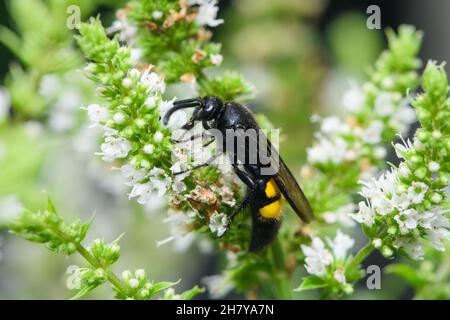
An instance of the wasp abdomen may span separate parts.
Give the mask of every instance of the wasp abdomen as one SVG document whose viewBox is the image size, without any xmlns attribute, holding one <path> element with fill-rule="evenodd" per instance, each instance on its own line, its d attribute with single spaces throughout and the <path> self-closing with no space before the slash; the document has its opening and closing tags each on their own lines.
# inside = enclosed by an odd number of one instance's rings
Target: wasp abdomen
<svg viewBox="0 0 450 320">
<path fill-rule="evenodd" d="M 277 220 L 281 218 L 282 212 L 282 208 L 281 199 L 279 199 L 267 205 L 260 208 L 259 212 L 261 216 L 262 217 L 266 219 L 275 219 Z M 273 197 L 280 196 L 280 192 L 274 180 L 270 179 L 267 183 L 265 189 L 265 193 L 267 198 L 269 199 Z"/>
</svg>

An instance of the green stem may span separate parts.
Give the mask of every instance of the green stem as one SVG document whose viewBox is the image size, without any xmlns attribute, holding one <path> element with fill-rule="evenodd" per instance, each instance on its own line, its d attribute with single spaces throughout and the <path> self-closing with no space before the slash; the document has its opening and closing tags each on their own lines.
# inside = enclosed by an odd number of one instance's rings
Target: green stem
<svg viewBox="0 0 450 320">
<path fill-rule="evenodd" d="M 348 266 L 347 269 L 350 270 L 356 267 L 360 264 L 361 264 L 364 259 L 374 250 L 374 247 L 371 242 L 369 242 L 362 248 L 359 251 L 355 256 Z"/>
<path fill-rule="evenodd" d="M 107 268 L 104 268 L 97 260 L 85 247 L 80 244 L 77 244 L 76 248 L 78 253 L 90 264 L 95 268 L 101 268 L 105 270 L 107 279 L 116 289 L 120 291 L 123 295 L 128 296 L 128 291 L 124 286 L 123 284 L 115 274 Z"/>
<path fill-rule="evenodd" d="M 114 273 L 100 263 L 81 243 L 76 243 L 76 249 L 79 254 L 92 266 L 97 269 L 100 268 L 105 271 L 107 280 L 119 291 L 124 295 L 128 297 L 128 290 Z M 65 242 L 69 242 L 67 235 L 54 228 L 50 225 L 46 226 L 51 229 Z"/>
<path fill-rule="evenodd" d="M 286 270 L 286 263 L 284 254 L 283 249 L 280 242 L 278 238 L 277 238 L 272 245 L 271 249 L 272 253 L 273 263 L 275 271 L 273 278 L 276 284 L 278 291 L 278 299 L 292 299 L 292 289 L 290 281 L 288 274 Z"/>
</svg>

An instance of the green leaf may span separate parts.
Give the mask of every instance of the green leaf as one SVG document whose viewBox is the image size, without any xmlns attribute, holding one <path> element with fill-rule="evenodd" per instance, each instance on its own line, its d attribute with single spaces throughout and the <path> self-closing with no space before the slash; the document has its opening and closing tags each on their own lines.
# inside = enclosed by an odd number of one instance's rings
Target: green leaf
<svg viewBox="0 0 450 320">
<path fill-rule="evenodd" d="M 48 199 L 47 210 L 51 213 L 57 215 L 57 211 L 50 197 L 48 197 Z"/>
<path fill-rule="evenodd" d="M 416 269 L 411 266 L 404 264 L 392 264 L 394 265 L 387 266 L 385 269 L 387 273 L 393 274 L 397 275 L 402 278 L 411 285 L 415 288 L 418 289 L 422 288 L 427 282 L 419 273 Z"/>
<path fill-rule="evenodd" d="M 317 289 L 326 287 L 327 285 L 322 278 L 315 276 L 311 276 L 309 277 L 303 278 L 303 280 L 299 287 L 293 290 L 297 292 L 302 291 Z"/>
<path fill-rule="evenodd" d="M 88 293 L 94 289 L 99 285 L 97 284 L 93 284 L 89 286 L 87 286 L 79 290 L 74 296 L 69 299 L 71 300 L 77 300 L 81 298 Z"/>
<path fill-rule="evenodd" d="M 178 284 L 181 280 L 181 279 L 175 282 L 160 282 L 153 285 L 150 291 L 149 297 L 151 298 L 157 294 L 162 291 Z"/>
<path fill-rule="evenodd" d="M 204 288 L 201 288 L 197 286 L 195 286 L 195 287 L 182 293 L 180 296 L 181 300 L 189 300 L 193 299 L 196 295 L 203 293 L 205 291 Z"/>
</svg>

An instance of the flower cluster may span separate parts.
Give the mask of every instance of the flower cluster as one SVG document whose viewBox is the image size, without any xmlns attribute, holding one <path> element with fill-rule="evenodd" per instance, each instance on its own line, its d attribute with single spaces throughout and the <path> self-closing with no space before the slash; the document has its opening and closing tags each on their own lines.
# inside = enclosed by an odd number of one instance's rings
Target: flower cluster
<svg viewBox="0 0 450 320">
<path fill-rule="evenodd" d="M 70 255 L 76 252 L 84 258 L 89 265 L 82 267 L 75 267 L 74 276 L 71 280 L 72 289 L 78 289 L 77 294 L 72 298 L 77 299 L 106 282 L 110 282 L 117 299 L 135 299 L 146 300 L 150 299 L 179 282 L 153 282 L 149 280 L 144 270 L 140 269 L 133 274 L 128 271 L 123 272 L 121 281 L 111 270 L 111 266 L 120 258 L 120 247 L 118 243 L 119 239 L 108 243 L 101 239 L 95 239 L 89 247 L 85 248 L 82 243 L 92 222 L 82 223 L 78 221 L 68 225 L 49 200 L 47 210 L 36 212 L 24 209 L 15 217 L 9 217 L 7 221 L 3 221 L 12 232 L 29 241 L 46 244 L 49 250 Z M 197 294 L 203 291 L 195 286 L 193 289 L 175 297 L 169 292 L 164 294 L 173 298 L 177 298 L 190 299 Z"/>
<path fill-rule="evenodd" d="M 450 119 L 449 102 L 447 97 L 448 85 L 447 78 L 442 66 L 438 66 L 433 62 L 429 62 L 423 76 L 422 86 L 425 92 L 414 98 L 412 102 L 422 127 L 417 130 L 412 141 L 406 141 L 394 145 L 397 154 L 403 161 L 400 165 L 383 174 L 378 178 L 363 183 L 361 194 L 367 200 L 359 203 L 359 212 L 352 216 L 360 223 L 364 225 L 366 233 L 385 256 L 392 256 L 397 250 L 401 249 L 417 260 L 424 255 L 421 239 L 427 239 L 439 250 L 444 250 L 443 241 L 450 240 L 450 223 L 447 216 L 448 206 L 446 190 L 448 186 L 449 176 L 448 157 L 450 148 L 449 131 L 447 123 Z"/>
<path fill-rule="evenodd" d="M 329 290 L 334 291 L 333 294 L 349 294 L 353 292 L 353 287 L 347 281 L 346 274 L 350 273 L 346 269 L 349 260 L 348 251 L 354 246 L 354 240 L 347 235 L 338 230 L 335 239 L 326 238 L 326 243 L 318 237 L 313 237 L 310 246 L 304 245 L 300 245 L 305 257 L 305 268 L 312 276 L 305 278 L 297 291 L 307 290 L 326 287 Z M 350 281 L 355 280 L 351 277 Z"/>
<path fill-rule="evenodd" d="M 316 214 L 320 218 L 331 223 L 342 222 L 346 225 L 352 225 L 348 218 L 343 220 L 343 210 L 347 210 L 344 215 L 351 213 L 352 201 L 351 195 L 358 189 L 358 179 L 366 180 L 378 172 L 380 168 L 384 166 L 384 159 L 387 153 L 386 147 L 395 137 L 397 133 L 407 134 L 409 127 L 415 120 L 414 112 L 410 107 L 405 96 L 407 89 L 412 89 L 416 86 L 418 79 L 417 70 L 421 62 L 416 58 L 421 42 L 421 33 L 416 31 L 412 27 L 401 26 L 397 35 L 388 31 L 388 38 L 389 48 L 383 52 L 372 70 L 370 80 L 362 86 L 352 83 L 350 89 L 343 94 L 342 103 L 347 113 L 344 121 L 335 115 L 322 119 L 315 115 L 312 119 L 320 123 L 320 131 L 315 134 L 316 142 L 307 151 L 309 165 L 304 168 L 303 173 L 304 177 L 314 181 L 306 185 L 306 192 L 310 197 Z M 344 196 L 342 190 L 346 191 Z"/>
<path fill-rule="evenodd" d="M 162 124 L 161 117 L 173 104 L 173 100 L 163 100 L 166 86 L 175 80 L 156 72 L 167 62 L 165 56 L 155 57 L 158 66 L 135 63 L 132 58 L 132 49 L 120 45 L 118 38 L 109 39 L 99 20 L 92 20 L 90 24 L 82 24 L 77 40 L 90 62 L 85 69 L 87 76 L 99 84 L 98 92 L 106 103 L 102 104 L 92 104 L 86 107 L 92 127 L 101 128 L 104 133 L 99 154 L 104 160 L 119 168 L 127 185 L 131 187 L 130 198 L 136 198 L 138 203 L 151 208 L 154 199 L 168 194 L 172 213 L 166 220 L 174 231 L 171 237 L 159 242 L 161 244 L 178 239 L 192 239 L 191 230 L 200 229 L 205 223 L 213 236 L 222 236 L 225 230 L 226 212 L 231 211 L 239 197 L 239 186 L 230 166 L 211 166 L 195 173 L 175 174 L 188 169 L 194 163 L 199 163 L 212 155 L 214 144 L 207 148 L 200 147 L 202 143 L 201 139 L 172 145 L 171 138 L 177 136 L 179 129 L 187 120 L 187 114 L 182 111 L 176 112 L 166 126 Z M 235 73 L 226 73 L 222 77 L 209 80 L 203 74 L 199 76 L 204 86 L 230 97 L 236 97 L 248 91 L 240 76 Z M 146 1 L 140 1 L 140 5 L 145 5 Z M 137 11 L 138 6 L 131 6 Z M 199 66 L 200 71 L 206 66 Z M 179 230 L 185 230 L 181 235 Z M 128 15 L 133 16 L 131 10 Z"/>
<path fill-rule="evenodd" d="M 73 45 L 72 31 L 67 27 L 67 9 L 74 5 L 78 7 L 83 15 L 88 15 L 93 13 L 95 9 L 102 5 L 112 6 L 112 1 L 94 0 L 88 2 L 81 0 L 44 1 L 26 0 L 22 1 L 8 1 L 7 8 L 16 28 L 12 30 L 5 26 L 0 26 L 0 42 L 14 54 L 19 62 L 13 63 L 5 79 L 5 86 L 9 94 L 11 102 L 11 107 L 14 111 L 13 117 L 22 121 L 31 120 L 48 123 L 51 128 L 61 132 L 72 128 L 75 123 L 72 114 L 79 110 L 80 100 L 84 95 L 83 85 L 74 82 L 73 71 L 83 65 L 83 58 L 79 51 Z M 52 89 L 55 94 L 48 95 L 48 89 Z M 64 88 L 56 88 L 61 84 L 65 84 Z M 2 117 L 2 111 L 0 111 L 0 120 Z M 58 84 L 54 79 L 58 77 Z M 74 89 L 79 88 L 80 92 Z"/>
<path fill-rule="evenodd" d="M 353 83 L 348 91 L 343 94 L 343 104 L 349 116 L 344 121 L 335 116 L 321 119 L 316 116 L 315 119 L 320 122 L 320 130 L 316 135 L 317 141 L 315 145 L 308 149 L 308 161 L 320 169 L 327 170 L 330 165 L 340 167 L 348 165 L 355 166 L 363 173 L 373 171 L 373 166 L 385 157 L 386 151 L 382 144 L 391 141 L 396 133 L 406 134 L 410 124 L 415 121 L 414 113 L 408 105 L 408 101 L 404 96 L 407 88 L 413 89 L 417 81 L 416 69 L 420 66 L 420 62 L 415 58 L 420 47 L 420 33 L 409 27 L 402 27 L 397 35 L 389 32 L 389 48 L 381 57 L 375 66 L 371 81 L 360 87 Z M 404 65 L 404 61 L 408 61 L 408 64 Z"/>
<path fill-rule="evenodd" d="M 118 19 L 113 25 L 112 30 L 120 30 L 120 39 L 133 46 L 133 52 L 137 52 L 137 61 L 150 61 L 157 66 L 159 71 L 164 74 L 167 83 L 182 82 L 192 85 L 196 85 L 197 81 L 204 77 L 203 68 L 220 65 L 223 59 L 220 53 L 220 46 L 209 41 L 211 37 L 211 32 L 205 29 L 205 26 L 214 27 L 222 23 L 223 19 L 217 19 L 218 6 L 216 0 L 170 1 L 159 1 L 143 0 L 141 1 L 131 1 L 126 8 L 118 11 Z"/>
</svg>

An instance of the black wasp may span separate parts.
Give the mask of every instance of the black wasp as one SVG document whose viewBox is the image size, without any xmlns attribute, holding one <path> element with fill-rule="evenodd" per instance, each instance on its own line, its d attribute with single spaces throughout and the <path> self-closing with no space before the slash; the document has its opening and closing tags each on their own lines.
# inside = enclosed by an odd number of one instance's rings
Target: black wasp
<svg viewBox="0 0 450 320">
<path fill-rule="evenodd" d="M 167 124 L 172 114 L 178 110 L 186 108 L 195 108 L 191 118 L 182 128 L 186 130 L 192 129 L 197 121 L 201 121 L 205 130 L 214 129 L 221 134 L 218 143 L 219 150 L 212 158 L 201 164 L 194 166 L 191 170 L 212 164 L 223 152 L 229 157 L 235 172 L 242 182 L 246 184 L 247 190 L 245 197 L 238 207 L 228 218 L 229 226 L 236 215 L 248 206 L 251 210 L 252 218 L 252 235 L 249 247 L 250 251 L 260 251 L 275 239 L 282 219 L 281 194 L 285 197 L 298 216 L 305 222 L 310 222 L 313 218 L 313 213 L 309 203 L 292 174 L 270 142 L 262 132 L 250 110 L 241 104 L 234 102 L 224 102 L 216 96 L 207 96 L 197 98 L 175 101 L 173 107 L 164 115 L 163 122 Z M 252 143 L 257 146 L 256 152 L 265 151 L 270 161 L 262 161 L 259 157 L 254 161 L 248 161 L 254 158 L 255 150 L 251 150 L 248 146 Z M 234 133 L 233 142 L 238 139 L 238 143 L 230 143 L 229 136 L 230 132 Z M 245 134 L 249 129 L 259 133 L 255 136 Z M 193 135 L 189 139 L 176 141 L 179 142 L 196 139 L 200 136 Z M 210 135 L 213 141 L 218 136 Z M 265 171 L 270 173 L 262 173 L 264 169 L 272 169 Z"/>
</svg>

